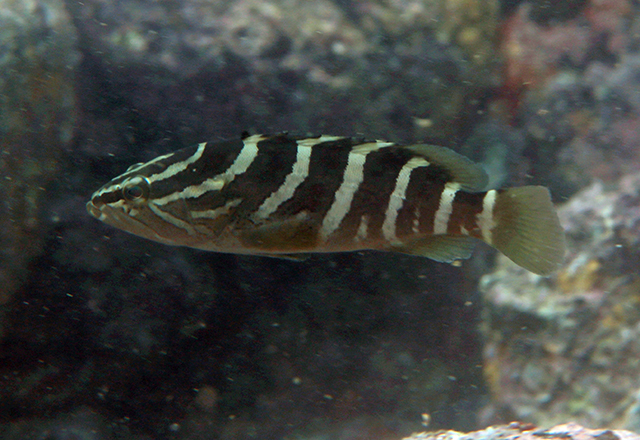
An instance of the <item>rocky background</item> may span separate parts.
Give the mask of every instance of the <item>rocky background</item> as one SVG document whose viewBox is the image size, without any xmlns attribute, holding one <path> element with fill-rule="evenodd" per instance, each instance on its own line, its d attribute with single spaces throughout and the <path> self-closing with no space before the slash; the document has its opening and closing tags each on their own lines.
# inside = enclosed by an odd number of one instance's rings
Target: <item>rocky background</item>
<svg viewBox="0 0 640 440">
<path fill-rule="evenodd" d="M 0 191 L 0 439 L 209 439 L 278 438 L 395 439 L 426 427 L 467 430 L 513 419 L 547 425 L 574 420 L 584 425 L 638 430 L 638 251 L 640 207 L 640 6 L 632 0 L 495 1 L 467 0 L 182 0 L 0 1 Z M 196 142 L 237 136 L 242 132 L 286 131 L 365 136 L 404 142 L 432 141 L 452 147 L 487 166 L 494 185 L 544 184 L 552 189 L 568 234 L 567 264 L 557 275 L 544 279 L 524 272 L 483 246 L 460 268 L 400 255 L 369 253 L 317 256 L 303 263 L 165 247 L 113 230 L 86 216 L 84 205 L 93 190 L 132 164 Z"/>
<path fill-rule="evenodd" d="M 638 434 L 627 430 L 589 429 L 575 423 L 568 423 L 545 428 L 541 428 L 529 423 L 513 422 L 507 425 L 498 425 L 467 433 L 463 433 L 451 430 L 445 430 L 417 433 L 402 440 L 501 440 L 507 438 L 515 440 L 531 440 L 543 438 L 554 440 L 558 440 L 570 438 L 577 440 L 593 440 L 605 438 L 612 440 L 634 440 L 638 438 Z"/>
</svg>

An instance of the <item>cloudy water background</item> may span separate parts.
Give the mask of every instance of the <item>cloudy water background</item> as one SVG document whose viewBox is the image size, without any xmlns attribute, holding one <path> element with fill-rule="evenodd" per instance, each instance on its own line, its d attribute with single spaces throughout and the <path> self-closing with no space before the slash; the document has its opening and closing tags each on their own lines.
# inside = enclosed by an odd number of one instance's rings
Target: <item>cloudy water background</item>
<svg viewBox="0 0 640 440">
<path fill-rule="evenodd" d="M 516 420 L 547 426 L 573 420 L 592 427 L 640 429 L 640 4 L 634 0 L 181 0 L 0 0 L 0 439 L 94 440 L 201 439 L 398 439 L 424 429 L 472 430 Z M 130 165 L 198 142 L 285 130 L 305 134 L 359 135 L 409 144 L 428 141 L 447 146 L 485 165 L 494 186 L 540 184 L 550 188 L 567 234 L 567 260 L 559 272 L 545 279 L 522 270 L 483 245 L 459 267 L 397 254 L 366 252 L 314 256 L 302 262 L 220 254 L 163 246 L 111 228 L 86 215 L 85 204 L 93 191 Z"/>
</svg>

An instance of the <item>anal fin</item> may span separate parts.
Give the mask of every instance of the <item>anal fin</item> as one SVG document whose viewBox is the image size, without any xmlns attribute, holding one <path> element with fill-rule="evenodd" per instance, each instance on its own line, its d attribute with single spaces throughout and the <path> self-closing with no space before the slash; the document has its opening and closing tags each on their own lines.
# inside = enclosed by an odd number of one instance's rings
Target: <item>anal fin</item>
<svg viewBox="0 0 640 440">
<path fill-rule="evenodd" d="M 290 261 L 297 262 L 304 262 L 310 258 L 310 253 L 259 253 L 255 254 L 256 256 L 274 258 Z"/>
<path fill-rule="evenodd" d="M 406 254 L 422 256 L 432 259 L 439 262 L 451 262 L 462 259 L 468 259 L 471 255 L 475 246 L 476 242 L 474 238 L 466 236 L 436 235 L 412 241 L 403 245 L 391 248 L 392 250 Z"/>
</svg>

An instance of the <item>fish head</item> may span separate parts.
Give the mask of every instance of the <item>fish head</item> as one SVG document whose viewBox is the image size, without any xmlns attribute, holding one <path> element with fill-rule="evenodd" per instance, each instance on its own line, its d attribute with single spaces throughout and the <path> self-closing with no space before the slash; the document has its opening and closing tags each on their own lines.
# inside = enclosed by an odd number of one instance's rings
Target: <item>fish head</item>
<svg viewBox="0 0 640 440">
<path fill-rule="evenodd" d="M 202 239 L 196 226 L 192 224 L 184 198 L 180 193 L 169 188 L 171 179 L 167 179 L 165 175 L 175 161 L 172 153 L 146 163 L 133 165 L 124 173 L 116 177 L 93 193 L 86 206 L 88 213 L 97 219 L 109 225 L 135 235 L 166 244 L 194 246 Z"/>
</svg>

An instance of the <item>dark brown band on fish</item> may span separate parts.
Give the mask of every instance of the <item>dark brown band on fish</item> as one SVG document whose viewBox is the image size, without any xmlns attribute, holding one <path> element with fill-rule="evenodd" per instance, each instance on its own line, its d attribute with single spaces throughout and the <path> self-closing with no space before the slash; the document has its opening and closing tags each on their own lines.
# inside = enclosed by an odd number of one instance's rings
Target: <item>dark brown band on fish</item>
<svg viewBox="0 0 640 440">
<path fill-rule="evenodd" d="M 382 228 L 386 215 L 391 195 L 394 190 L 398 176 L 403 167 L 412 157 L 410 152 L 396 148 L 390 148 L 393 144 L 377 143 L 379 144 L 371 144 L 371 148 L 363 156 L 361 178 L 352 196 L 349 209 L 341 219 L 341 223 L 334 228 L 335 234 L 331 239 L 337 241 L 354 238 L 359 235 L 359 240 L 368 240 L 379 239 L 383 237 Z"/>
<path fill-rule="evenodd" d="M 341 184 L 352 146 L 351 139 L 339 139 L 322 143 L 322 148 L 312 148 L 309 160 L 308 175 L 297 187 L 294 196 L 281 203 L 272 215 L 273 218 L 284 218 L 304 211 L 315 218 L 322 219 L 330 208 L 336 192 Z"/>
<path fill-rule="evenodd" d="M 183 168 L 178 168 L 172 177 L 159 180 L 153 183 L 154 191 L 154 198 L 161 199 L 179 191 L 183 192 L 187 189 L 202 184 L 211 177 L 222 173 L 232 165 L 242 150 L 245 145 L 242 141 L 237 140 L 233 141 L 229 141 L 218 144 L 205 143 L 203 152 L 199 159 Z"/>
<path fill-rule="evenodd" d="M 483 211 L 483 200 L 486 193 L 470 193 L 458 191 L 454 200 L 452 212 L 449 218 L 447 233 L 459 235 L 469 235 L 478 238 L 482 238 L 482 234 L 479 226 L 477 216 Z"/>
</svg>

